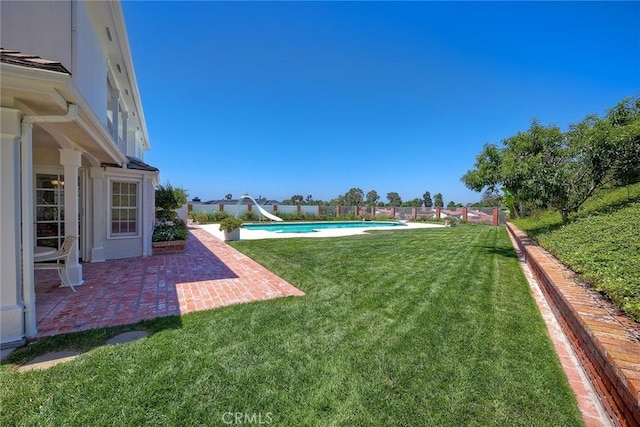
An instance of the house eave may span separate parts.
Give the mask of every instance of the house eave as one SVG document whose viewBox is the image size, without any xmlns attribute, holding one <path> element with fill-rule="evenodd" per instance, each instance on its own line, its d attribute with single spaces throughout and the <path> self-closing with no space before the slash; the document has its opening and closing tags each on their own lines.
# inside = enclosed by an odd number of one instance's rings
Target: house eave
<svg viewBox="0 0 640 427">
<path fill-rule="evenodd" d="M 78 105 L 79 111 L 79 118 L 71 123 L 64 123 L 52 125 L 58 128 L 64 133 L 81 131 L 85 137 L 71 138 L 78 148 L 88 153 L 98 161 L 117 163 L 126 166 L 127 159 L 125 155 L 121 153 L 112 137 L 76 87 L 70 75 L 41 69 L 35 69 L 1 62 L 0 67 L 2 94 L 2 105 L 8 107 L 19 108 L 27 115 L 49 115 L 64 114 L 69 103 Z"/>
</svg>

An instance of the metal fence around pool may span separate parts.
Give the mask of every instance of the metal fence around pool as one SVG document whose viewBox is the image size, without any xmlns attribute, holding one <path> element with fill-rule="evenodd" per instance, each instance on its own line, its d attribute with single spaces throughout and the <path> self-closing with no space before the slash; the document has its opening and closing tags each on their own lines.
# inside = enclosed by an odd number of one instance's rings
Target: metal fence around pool
<svg viewBox="0 0 640 427">
<path fill-rule="evenodd" d="M 413 220 L 434 220 L 452 217 L 462 221 L 495 225 L 506 225 L 507 216 L 505 212 L 497 208 L 481 208 L 469 207 L 447 208 L 403 207 L 355 206 L 296 205 L 274 205 L 262 205 L 261 208 L 286 220 L 291 219 L 317 220 L 342 218 L 358 220 L 366 219 Z M 234 216 L 243 216 L 250 211 L 257 220 L 266 219 L 260 213 L 259 209 L 252 204 L 193 204 L 189 203 L 185 212 L 200 212 L 208 214 L 219 212 L 225 212 Z"/>
</svg>

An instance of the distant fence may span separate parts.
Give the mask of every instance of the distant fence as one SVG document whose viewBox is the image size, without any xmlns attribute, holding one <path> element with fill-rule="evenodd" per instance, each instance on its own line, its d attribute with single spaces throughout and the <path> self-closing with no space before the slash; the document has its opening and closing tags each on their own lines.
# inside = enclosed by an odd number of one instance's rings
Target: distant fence
<svg viewBox="0 0 640 427">
<path fill-rule="evenodd" d="M 350 217 L 357 219 L 380 217 L 397 220 L 419 220 L 442 219 L 449 217 L 454 217 L 460 220 L 472 223 L 482 223 L 496 225 L 506 225 L 506 213 L 497 208 L 478 208 L 466 207 L 450 209 L 446 208 L 400 207 L 354 206 L 293 205 L 266 205 L 261 207 L 271 214 L 285 216 L 297 216 L 306 219 L 334 219 L 340 217 Z M 242 216 L 247 212 L 251 212 L 260 219 L 260 212 L 251 204 L 188 204 L 188 212 L 201 212 L 205 213 L 226 212 L 234 216 Z"/>
</svg>

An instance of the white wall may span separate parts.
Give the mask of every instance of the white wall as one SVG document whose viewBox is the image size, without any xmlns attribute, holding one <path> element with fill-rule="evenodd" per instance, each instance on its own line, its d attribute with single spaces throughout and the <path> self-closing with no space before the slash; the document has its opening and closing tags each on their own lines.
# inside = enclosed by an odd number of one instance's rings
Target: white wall
<svg viewBox="0 0 640 427">
<path fill-rule="evenodd" d="M 186 204 L 181 207 L 177 209 L 176 210 L 176 214 L 177 212 L 179 218 L 186 222 L 188 217 L 188 205 Z"/>
<path fill-rule="evenodd" d="M 75 42 L 75 66 L 73 72 L 73 78 L 84 99 L 88 103 L 102 123 L 106 126 L 107 116 L 107 58 L 97 32 L 105 29 L 97 28 L 93 23 L 88 12 L 86 4 L 82 2 L 74 2 L 74 13 L 76 33 Z"/>
<path fill-rule="evenodd" d="M 277 211 L 273 212 L 273 206 L 269 205 L 265 206 L 261 206 L 268 212 L 277 214 L 297 214 L 297 206 L 293 205 L 277 205 Z M 248 205 L 225 205 L 223 210 L 227 213 L 234 216 L 237 214 L 239 216 L 243 215 L 248 209 Z M 198 204 L 193 204 L 192 210 L 195 212 L 200 212 L 211 213 L 219 211 L 219 205 L 217 204 L 210 205 Z M 318 215 L 318 206 L 312 205 L 310 206 L 306 205 L 302 205 L 300 209 L 302 213 L 309 214 Z M 260 214 L 258 210 L 254 205 L 253 210 L 255 215 Z"/>
<path fill-rule="evenodd" d="M 70 72 L 73 67 L 72 60 L 71 39 L 72 1 L 0 1 L 0 40 L 3 48 L 18 50 L 23 53 L 36 55 L 46 59 L 60 61 Z"/>
<path fill-rule="evenodd" d="M 85 2 L 59 1 L 0 1 L 0 39 L 3 48 L 17 50 L 23 53 L 36 55 L 46 59 L 59 61 L 72 73 L 72 77 L 83 97 L 95 112 L 97 117 L 106 125 L 107 92 L 106 79 L 107 60 L 97 32 L 101 30 L 95 27 L 90 18 Z"/>
</svg>

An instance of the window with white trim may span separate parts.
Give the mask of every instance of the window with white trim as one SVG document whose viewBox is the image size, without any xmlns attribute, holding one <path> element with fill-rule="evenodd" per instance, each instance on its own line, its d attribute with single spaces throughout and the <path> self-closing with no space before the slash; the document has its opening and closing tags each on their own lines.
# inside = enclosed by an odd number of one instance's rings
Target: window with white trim
<svg viewBox="0 0 640 427">
<path fill-rule="evenodd" d="M 114 180 L 110 182 L 111 198 L 110 233 L 111 237 L 118 237 L 139 236 L 139 204 L 139 193 L 140 183 L 136 181 L 118 181 Z"/>
</svg>

